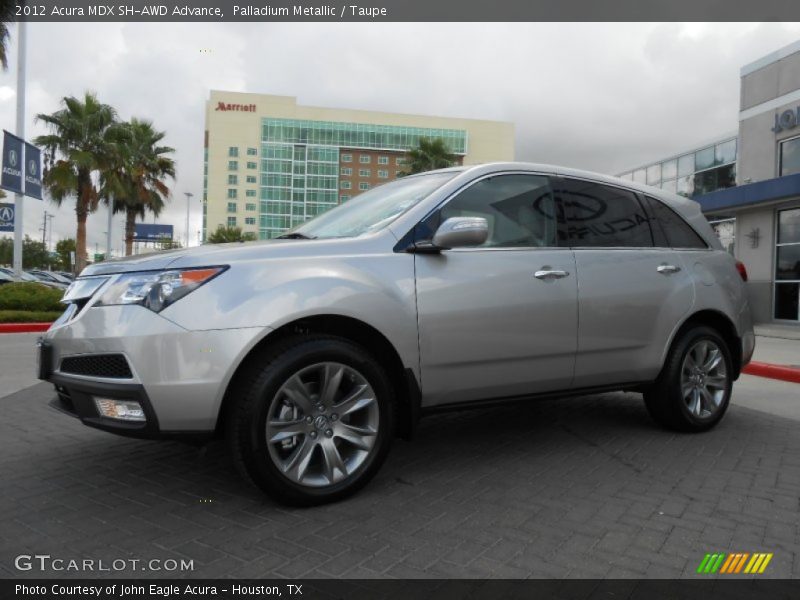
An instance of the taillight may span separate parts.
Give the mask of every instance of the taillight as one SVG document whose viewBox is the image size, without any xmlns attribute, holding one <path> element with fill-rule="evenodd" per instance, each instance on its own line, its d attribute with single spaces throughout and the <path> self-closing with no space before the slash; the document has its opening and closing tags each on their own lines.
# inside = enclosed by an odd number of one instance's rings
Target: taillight
<svg viewBox="0 0 800 600">
<path fill-rule="evenodd" d="M 748 276 L 746 268 L 744 264 L 740 261 L 736 261 L 736 268 L 741 277 L 744 282 L 748 282 Z"/>
</svg>

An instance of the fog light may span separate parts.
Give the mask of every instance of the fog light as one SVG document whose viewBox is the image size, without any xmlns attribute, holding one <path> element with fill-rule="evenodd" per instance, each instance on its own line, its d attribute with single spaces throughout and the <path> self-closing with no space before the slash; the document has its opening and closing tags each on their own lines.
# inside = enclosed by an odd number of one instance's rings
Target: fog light
<svg viewBox="0 0 800 600">
<path fill-rule="evenodd" d="M 126 421 L 145 422 L 146 418 L 142 407 L 138 402 L 130 400 L 119 400 L 95 397 L 94 400 L 99 413 L 104 417 Z"/>
</svg>

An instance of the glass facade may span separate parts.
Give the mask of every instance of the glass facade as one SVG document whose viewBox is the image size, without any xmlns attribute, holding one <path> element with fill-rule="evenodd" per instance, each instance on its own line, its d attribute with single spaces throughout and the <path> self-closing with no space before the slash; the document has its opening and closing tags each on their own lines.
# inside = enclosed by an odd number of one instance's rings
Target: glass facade
<svg viewBox="0 0 800 600">
<path fill-rule="evenodd" d="M 737 137 L 732 137 L 682 155 L 653 163 L 618 175 L 623 179 L 649 185 L 689 197 L 699 196 L 720 189 L 736 186 Z"/>
<path fill-rule="evenodd" d="M 288 144 L 265 141 L 262 146 L 259 235 L 261 239 L 273 238 L 287 230 L 337 205 L 338 201 L 339 148 L 312 144 Z"/>
<path fill-rule="evenodd" d="M 777 211 L 778 219 L 775 270 L 775 298 L 774 315 L 775 319 L 794 321 L 800 321 L 800 208 Z"/>
<path fill-rule="evenodd" d="M 420 138 L 442 138 L 453 153 L 463 155 L 467 153 L 467 133 L 463 130 L 394 126 L 359 123 L 353 123 L 266 118 L 262 123 L 262 142 L 278 142 L 298 144 L 312 144 L 353 148 L 383 149 L 404 151 L 418 145 Z"/>
<path fill-rule="evenodd" d="M 783 176 L 800 173 L 800 137 L 794 138 L 782 141 L 780 145 L 780 175 Z"/>
<path fill-rule="evenodd" d="M 348 200 L 359 191 L 366 191 L 376 183 L 349 180 L 357 170 L 361 177 L 370 178 L 375 171 L 369 168 L 355 169 L 346 163 L 368 166 L 374 161 L 381 165 L 390 165 L 391 153 L 405 152 L 424 138 L 442 138 L 454 154 L 463 156 L 467 154 L 468 138 L 466 130 L 396 126 L 358 123 L 271 118 L 261 118 L 260 123 L 260 143 L 259 147 L 226 145 L 220 150 L 224 157 L 219 157 L 227 171 L 223 180 L 228 185 L 221 191 L 227 201 L 224 222 L 230 225 L 242 224 L 257 227 L 259 239 L 269 239 Z M 232 214 L 238 209 L 235 200 L 239 198 L 240 159 L 244 172 L 240 183 L 251 184 L 242 194 L 249 202 L 244 205 L 245 211 L 253 211 L 253 216 L 239 220 Z M 204 152 L 203 241 L 208 233 L 208 146 Z M 383 168 L 377 171 L 377 179 L 390 180 L 398 174 Z M 395 165 L 403 164 L 402 156 L 394 156 Z"/>
<path fill-rule="evenodd" d="M 338 177 L 352 175 L 353 169 L 340 164 L 353 162 L 354 150 L 404 151 L 418 144 L 420 138 L 443 138 L 453 153 L 463 155 L 467 150 L 467 132 L 462 130 L 437 129 L 305 120 L 266 118 L 261 120 L 261 141 L 259 171 L 260 197 L 258 226 L 260 239 L 274 238 L 289 229 L 334 207 L 350 198 L 349 194 L 339 195 L 338 189 L 352 190 L 352 183 Z M 358 163 L 369 164 L 372 160 L 369 154 L 358 154 Z M 360 177 L 371 177 L 371 169 L 359 169 Z M 368 182 L 359 182 L 358 189 L 363 192 L 371 187 Z"/>
</svg>

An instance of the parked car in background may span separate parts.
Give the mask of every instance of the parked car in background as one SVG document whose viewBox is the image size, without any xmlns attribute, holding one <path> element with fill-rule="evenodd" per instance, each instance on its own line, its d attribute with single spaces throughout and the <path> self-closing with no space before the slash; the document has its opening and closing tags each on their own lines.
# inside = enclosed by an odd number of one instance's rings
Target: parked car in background
<svg viewBox="0 0 800 600">
<path fill-rule="evenodd" d="M 43 280 L 47 280 L 68 286 L 72 281 L 56 272 L 34 269 L 29 271 L 33 275 Z"/>
<path fill-rule="evenodd" d="M 0 271 L 0 284 L 15 283 L 13 282 L 19 281 L 14 277 L 4 272 L 5 271 Z"/>
<path fill-rule="evenodd" d="M 47 274 L 47 272 L 30 270 L 25 272 L 24 273 L 38 282 L 56 288 L 64 290 L 70 285 Z"/>
<path fill-rule="evenodd" d="M 33 282 L 53 288 L 64 289 L 63 285 L 58 283 L 41 279 L 23 270 L 18 277 L 14 272 L 13 269 L 5 267 L 0 267 L 0 272 L 10 277 L 13 281 L 22 282 Z"/>
<path fill-rule="evenodd" d="M 64 271 L 56 271 L 55 273 L 72 282 L 75 278 L 74 274 Z"/>
<path fill-rule="evenodd" d="M 746 271 L 723 248 L 695 202 L 663 190 L 584 171 L 539 165 L 508 163 L 449 169 L 405 177 L 370 190 L 273 240 L 199 247 L 99 263 L 86 267 L 65 297 L 67 309 L 40 343 L 41 378 L 56 384 L 55 406 L 93 427 L 133 437 L 165 438 L 225 435 L 240 473 L 280 501 L 307 506 L 340 499 L 362 487 L 377 472 L 395 435 L 410 437 L 420 414 L 497 402 L 616 390 L 639 391 L 652 418 L 663 427 L 689 432 L 707 431 L 723 418 L 731 398 L 732 385 L 752 356 L 755 341 L 745 286 Z"/>
</svg>

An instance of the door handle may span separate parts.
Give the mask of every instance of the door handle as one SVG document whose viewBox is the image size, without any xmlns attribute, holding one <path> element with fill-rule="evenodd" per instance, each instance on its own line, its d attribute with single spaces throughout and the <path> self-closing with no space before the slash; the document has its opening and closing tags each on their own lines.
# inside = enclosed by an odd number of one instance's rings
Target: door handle
<svg viewBox="0 0 800 600">
<path fill-rule="evenodd" d="M 657 267 L 657 272 L 665 275 L 669 275 L 680 271 L 682 269 L 678 266 L 666 264 L 663 264 Z"/>
<path fill-rule="evenodd" d="M 554 270 L 545 268 L 545 269 L 534 272 L 534 277 L 541 280 L 549 280 L 560 279 L 568 276 L 570 274 L 566 271 L 562 270 Z"/>
</svg>

